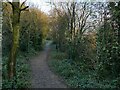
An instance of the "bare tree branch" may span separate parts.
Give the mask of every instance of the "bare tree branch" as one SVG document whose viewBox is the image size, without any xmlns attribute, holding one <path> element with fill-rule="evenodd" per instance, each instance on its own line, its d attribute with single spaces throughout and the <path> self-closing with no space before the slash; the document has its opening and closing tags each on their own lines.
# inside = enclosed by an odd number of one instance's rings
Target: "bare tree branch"
<svg viewBox="0 0 120 90">
<path fill-rule="evenodd" d="M 55 4 L 54 2 L 53 4 L 55 7 L 55 9 L 60 17 L 61 17 L 63 16 L 59 14 L 61 13 L 59 12 L 56 5 Z"/>
<path fill-rule="evenodd" d="M 13 6 L 13 3 L 8 0 L 7 1 L 8 3 Z"/>
<path fill-rule="evenodd" d="M 65 9 L 61 3 L 62 9 L 63 9 L 66 16 L 68 16 L 66 11 L 65 10 Z"/>
<path fill-rule="evenodd" d="M 30 6 L 27 6 L 21 9 L 19 10 L 22 11 L 26 10 L 26 9 Z"/>
<path fill-rule="evenodd" d="M 22 2 L 21 7 L 22 9 L 22 7 L 25 3 L 27 0 L 23 1 L 25 2 Z"/>
<path fill-rule="evenodd" d="M 69 11 L 69 13 L 71 17 L 71 12 L 69 7 L 68 4 L 70 3 L 67 3 L 68 13 Z"/>
</svg>

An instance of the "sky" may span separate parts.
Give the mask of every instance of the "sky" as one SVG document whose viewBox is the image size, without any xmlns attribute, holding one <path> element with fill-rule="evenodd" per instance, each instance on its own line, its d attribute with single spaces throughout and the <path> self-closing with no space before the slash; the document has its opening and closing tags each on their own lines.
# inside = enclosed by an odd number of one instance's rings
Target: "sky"
<svg viewBox="0 0 120 90">
<path fill-rule="evenodd" d="M 49 14 L 50 9 L 51 11 L 51 5 L 47 2 L 61 2 L 74 1 L 82 2 L 83 1 L 83 2 L 88 1 L 86 2 L 93 1 L 91 2 L 97 1 L 101 2 L 105 1 L 107 0 L 31 0 L 27 0 L 26 2 L 29 6 L 29 3 L 33 4 L 37 6 L 38 6 L 39 9 L 42 9 L 40 10 L 48 14 Z M 108 0 L 107 1 L 120 1 L 118 0 Z M 20 0 L 22 2 L 26 0 Z M 11 0 L 10 0 L 8 1 L 13 1 Z M 3 1 L 4 1 L 5 0 L 3 0 Z M 17 1 L 18 0 L 16 0 L 16 1 Z"/>
<path fill-rule="evenodd" d="M 55 0 L 27 0 L 26 3 L 28 6 L 32 4 L 35 4 L 33 5 L 38 6 L 38 8 L 42 10 L 44 12 L 48 14 L 51 8 L 51 5 L 47 2 L 53 1 Z M 20 0 L 20 2 L 26 1 L 24 0 Z M 12 0 L 8 0 L 11 2 L 14 1 Z M 6 0 L 2 0 L 4 3 L 4 1 L 8 1 Z M 15 1 L 17 2 L 18 0 L 13 0 Z M 0 1 L 1 1 L 1 0 L 0 0 Z"/>
<path fill-rule="evenodd" d="M 33 3 L 33 4 L 38 6 L 38 8 L 42 10 L 44 12 L 48 14 L 49 14 L 49 12 L 51 8 L 51 5 L 47 2 L 65 2 L 69 1 L 70 2 L 74 1 L 81 2 L 94 2 L 98 1 L 96 2 L 100 1 L 99 2 L 112 1 L 120 1 L 118 0 L 27 0 L 27 4 L 29 2 Z M 20 0 L 23 1 L 25 0 Z"/>
<path fill-rule="evenodd" d="M 39 9 L 42 9 L 40 10 L 46 13 L 50 13 L 49 12 L 51 8 L 51 5 L 47 2 L 50 2 L 50 0 L 27 0 L 26 4 L 27 3 L 33 3 L 33 4 L 38 6 Z"/>
</svg>

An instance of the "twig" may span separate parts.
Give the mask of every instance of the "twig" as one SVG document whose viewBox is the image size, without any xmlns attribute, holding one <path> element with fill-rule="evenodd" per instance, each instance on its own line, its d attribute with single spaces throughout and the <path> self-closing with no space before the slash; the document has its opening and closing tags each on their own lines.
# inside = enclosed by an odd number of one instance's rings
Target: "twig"
<svg viewBox="0 0 120 90">
<path fill-rule="evenodd" d="M 27 6 L 21 9 L 19 10 L 22 11 L 26 10 L 26 9 L 30 6 Z"/>
</svg>

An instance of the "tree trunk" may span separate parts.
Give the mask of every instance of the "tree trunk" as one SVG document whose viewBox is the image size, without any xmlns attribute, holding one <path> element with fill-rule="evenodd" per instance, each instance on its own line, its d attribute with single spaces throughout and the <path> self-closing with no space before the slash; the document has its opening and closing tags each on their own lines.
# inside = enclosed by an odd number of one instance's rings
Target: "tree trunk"
<svg viewBox="0 0 120 90">
<path fill-rule="evenodd" d="M 12 5 L 13 3 L 12 7 L 13 11 L 12 26 L 13 31 L 12 35 L 13 33 L 12 38 L 12 45 L 9 57 L 8 66 L 8 78 L 10 79 L 14 78 L 12 77 L 16 75 L 15 74 L 16 69 L 15 71 L 16 62 L 16 58 L 17 50 L 19 46 L 19 31 L 20 27 L 19 29 L 20 19 L 20 15 L 19 2 L 13 2 Z"/>
<path fill-rule="evenodd" d="M 19 46 L 19 42 L 20 34 L 19 36 L 20 33 L 19 32 L 20 28 L 20 24 L 19 26 L 20 22 L 20 15 L 21 11 L 27 10 L 26 9 L 30 6 L 27 6 L 23 8 L 22 9 L 23 4 L 24 6 L 25 0 L 21 5 L 20 7 L 20 0 L 13 0 L 13 2 L 10 2 L 8 1 L 9 4 L 11 4 L 13 13 L 12 20 L 12 47 L 11 48 L 9 57 L 7 66 L 8 74 L 8 78 L 11 79 L 15 76 L 15 72 L 16 72 L 15 68 L 16 64 L 16 60 L 17 50 Z"/>
</svg>

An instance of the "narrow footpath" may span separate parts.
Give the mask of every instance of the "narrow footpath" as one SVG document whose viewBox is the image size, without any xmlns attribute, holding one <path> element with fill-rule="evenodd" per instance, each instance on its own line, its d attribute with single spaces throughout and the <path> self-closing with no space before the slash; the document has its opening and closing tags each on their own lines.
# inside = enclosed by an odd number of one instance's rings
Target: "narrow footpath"
<svg viewBox="0 0 120 90">
<path fill-rule="evenodd" d="M 32 88 L 67 88 L 67 86 L 63 84 L 60 80 L 50 69 L 47 63 L 47 61 L 50 51 L 50 47 L 49 47 L 50 45 L 48 44 L 44 47 L 46 48 L 42 51 L 41 51 L 39 55 L 30 60 L 30 62 L 32 73 L 31 71 L 32 79 Z"/>
</svg>

